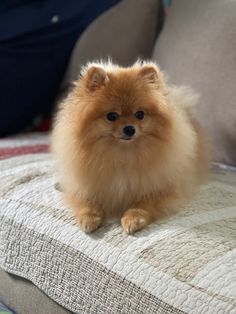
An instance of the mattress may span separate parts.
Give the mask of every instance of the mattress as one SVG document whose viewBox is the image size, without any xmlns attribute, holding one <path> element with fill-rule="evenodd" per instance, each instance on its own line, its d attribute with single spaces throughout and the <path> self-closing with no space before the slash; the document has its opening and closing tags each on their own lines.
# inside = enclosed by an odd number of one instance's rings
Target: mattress
<svg viewBox="0 0 236 314">
<path fill-rule="evenodd" d="M 236 171 L 218 167 L 213 171 L 209 182 L 199 190 L 191 201 L 184 205 L 180 214 L 154 223 L 144 230 L 132 235 L 125 234 L 118 222 L 107 222 L 93 234 L 86 234 L 81 232 L 69 208 L 63 202 L 61 192 L 54 187 L 57 182 L 52 158 L 48 150 L 48 136 L 37 133 L 1 140 L 0 144 L 0 268 L 8 272 L 29 280 L 52 299 L 74 313 L 121 313 L 125 314 L 152 313 L 236 313 Z"/>
</svg>

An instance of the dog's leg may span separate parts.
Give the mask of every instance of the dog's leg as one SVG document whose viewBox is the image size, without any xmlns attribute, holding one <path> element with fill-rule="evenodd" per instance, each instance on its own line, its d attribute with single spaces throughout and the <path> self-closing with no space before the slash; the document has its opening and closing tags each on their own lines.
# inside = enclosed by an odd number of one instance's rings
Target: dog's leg
<svg viewBox="0 0 236 314">
<path fill-rule="evenodd" d="M 79 200 L 74 196 L 70 194 L 65 194 L 65 199 L 67 203 L 73 210 L 80 227 L 84 232 L 89 233 L 94 231 L 99 227 L 101 226 L 103 221 L 104 215 L 103 211 L 97 208 Z"/>
<path fill-rule="evenodd" d="M 125 211 L 121 219 L 121 223 L 124 230 L 129 234 L 131 234 L 137 231 L 142 229 L 157 219 L 177 213 L 179 209 L 178 206 L 180 202 L 181 204 L 182 199 L 181 194 L 178 189 L 171 188 L 166 191 L 159 192 L 155 195 L 151 195 L 151 197 L 144 200 L 136 203 Z"/>
<path fill-rule="evenodd" d="M 134 208 L 130 208 L 126 210 L 122 218 L 121 217 L 121 222 L 122 226 L 126 233 L 131 234 L 137 231 L 142 229 L 152 222 L 154 218 L 151 212 L 145 209 L 144 210 L 144 206 L 134 207 Z"/>
</svg>

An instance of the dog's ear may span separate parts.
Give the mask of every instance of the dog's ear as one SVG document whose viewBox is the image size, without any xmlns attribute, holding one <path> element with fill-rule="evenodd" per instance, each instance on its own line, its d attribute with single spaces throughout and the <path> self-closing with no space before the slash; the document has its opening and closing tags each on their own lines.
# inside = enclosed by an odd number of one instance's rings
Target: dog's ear
<svg viewBox="0 0 236 314">
<path fill-rule="evenodd" d="M 156 66 L 149 64 L 151 65 L 143 65 L 140 70 L 139 75 L 149 83 L 152 84 L 158 85 L 158 84 L 160 80 L 160 71 Z"/>
<path fill-rule="evenodd" d="M 90 91 L 94 91 L 100 88 L 105 85 L 108 80 L 108 76 L 104 69 L 103 69 L 99 67 L 93 66 L 89 68 L 86 75 L 86 83 L 87 87 Z"/>
</svg>

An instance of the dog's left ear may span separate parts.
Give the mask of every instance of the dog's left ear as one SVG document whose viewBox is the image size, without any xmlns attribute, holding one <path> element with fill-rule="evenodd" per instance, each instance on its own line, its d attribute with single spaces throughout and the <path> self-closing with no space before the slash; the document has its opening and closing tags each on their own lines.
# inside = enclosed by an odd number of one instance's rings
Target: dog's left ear
<svg viewBox="0 0 236 314">
<path fill-rule="evenodd" d="M 139 75 L 149 83 L 152 84 L 158 84 L 160 80 L 160 72 L 158 68 L 153 65 L 143 65 L 141 69 L 140 70 Z"/>
<path fill-rule="evenodd" d="M 105 85 L 108 80 L 108 76 L 104 69 L 100 68 L 101 67 L 92 66 L 92 67 L 88 69 L 86 76 L 86 83 L 87 87 L 90 91 L 94 91 L 100 88 Z"/>
</svg>

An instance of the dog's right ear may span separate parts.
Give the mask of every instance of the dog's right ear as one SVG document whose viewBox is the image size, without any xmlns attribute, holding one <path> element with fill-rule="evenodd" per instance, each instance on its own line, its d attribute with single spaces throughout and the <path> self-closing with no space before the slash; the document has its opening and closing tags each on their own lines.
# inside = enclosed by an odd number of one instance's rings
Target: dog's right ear
<svg viewBox="0 0 236 314">
<path fill-rule="evenodd" d="M 108 80 L 108 76 L 104 69 L 103 69 L 99 67 L 93 66 L 88 69 L 86 74 L 85 76 L 86 84 L 87 88 L 91 91 L 94 91 L 99 89 L 103 86 L 105 86 L 105 85 Z"/>
</svg>

